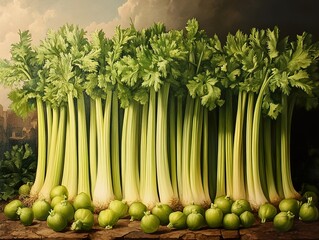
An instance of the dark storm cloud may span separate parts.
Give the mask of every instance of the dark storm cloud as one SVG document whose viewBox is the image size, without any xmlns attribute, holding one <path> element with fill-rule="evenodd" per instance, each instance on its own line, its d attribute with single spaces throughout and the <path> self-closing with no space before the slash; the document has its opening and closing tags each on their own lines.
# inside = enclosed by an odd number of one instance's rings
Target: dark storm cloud
<svg viewBox="0 0 319 240">
<path fill-rule="evenodd" d="M 301 34 L 304 30 L 318 36 L 319 34 L 319 16 L 318 12 L 319 6 L 319 0 L 224 0 L 127 0 L 119 9 L 119 25 L 127 25 L 131 19 L 137 28 L 144 28 L 149 26 L 154 22 L 162 21 L 169 28 L 182 29 L 185 25 L 187 20 L 191 18 L 196 18 L 199 22 L 201 28 L 206 30 L 209 35 L 216 34 L 223 39 L 229 32 L 234 33 L 239 29 L 245 32 L 249 32 L 252 27 L 261 28 L 271 28 L 278 26 L 282 35 L 288 35 Z"/>
<path fill-rule="evenodd" d="M 301 1 L 295 0 L 290 1 L 284 0 L 264 0 L 222 0 L 218 2 L 218 10 L 214 9 L 214 14 L 210 14 L 209 17 L 201 15 L 197 16 L 202 26 L 210 35 L 216 33 L 221 36 L 225 36 L 229 32 L 234 32 L 240 29 L 247 32 L 253 27 L 262 28 L 272 28 L 277 25 L 283 35 L 289 35 L 300 34 L 304 31 L 312 33 L 315 37 L 319 38 L 319 13 L 318 15 L 319 4 L 319 0 L 305 0 Z M 209 0 L 203 1 L 202 5 L 207 7 L 211 4 Z M 205 13 L 210 12 L 206 10 Z"/>
</svg>

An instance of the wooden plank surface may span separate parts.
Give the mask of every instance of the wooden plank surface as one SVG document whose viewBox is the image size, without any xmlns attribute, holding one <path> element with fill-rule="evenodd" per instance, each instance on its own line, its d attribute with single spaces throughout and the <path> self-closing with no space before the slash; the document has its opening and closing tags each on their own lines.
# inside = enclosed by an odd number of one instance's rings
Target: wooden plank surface
<svg viewBox="0 0 319 240">
<path fill-rule="evenodd" d="M 236 230 L 212 229 L 205 228 L 198 231 L 182 230 L 170 230 L 165 226 L 161 226 L 159 230 L 153 234 L 146 234 L 141 231 L 139 221 L 130 222 L 129 219 L 121 219 L 113 229 L 109 230 L 104 229 L 98 226 L 97 219 L 95 214 L 95 223 L 93 229 L 88 232 L 74 232 L 68 227 L 62 232 L 55 232 L 49 228 L 47 226 L 45 221 L 39 221 L 35 220 L 31 226 L 24 226 L 18 221 L 11 221 L 6 219 L 2 210 L 0 210 L 0 240 L 9 239 L 24 239 L 28 240 L 39 239 L 48 239 L 52 240 L 59 239 L 70 239 L 74 240 L 81 239 L 87 239 L 98 240 L 102 239 L 111 240 L 128 239 L 126 240 L 141 239 L 154 239 L 169 240 L 186 239 L 184 240 L 198 239 L 202 240 L 207 239 L 217 240 L 222 239 L 240 239 L 244 240 L 263 239 L 267 240 L 272 239 L 300 239 L 304 240 L 311 239 L 319 239 L 319 222 L 307 223 L 302 222 L 296 219 L 292 230 L 285 233 L 278 233 L 273 227 L 271 222 L 268 222 L 262 225 L 257 219 L 252 228 Z"/>
</svg>

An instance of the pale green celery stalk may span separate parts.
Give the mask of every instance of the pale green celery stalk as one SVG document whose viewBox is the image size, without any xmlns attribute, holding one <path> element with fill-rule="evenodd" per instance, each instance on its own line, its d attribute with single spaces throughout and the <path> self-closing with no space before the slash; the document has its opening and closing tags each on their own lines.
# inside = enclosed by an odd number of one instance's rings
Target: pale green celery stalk
<svg viewBox="0 0 319 240">
<path fill-rule="evenodd" d="M 151 210 L 159 201 L 157 186 L 156 158 L 156 99 L 156 93 L 154 89 L 155 88 L 151 88 L 149 94 L 148 110 L 147 129 L 147 135 L 146 156 L 144 165 L 145 167 L 144 178 L 145 176 L 144 185 L 140 188 L 145 187 L 141 192 L 141 199 L 144 204 Z"/>
<path fill-rule="evenodd" d="M 148 121 L 149 107 L 148 102 L 143 105 L 142 111 L 141 124 L 141 135 L 140 154 L 140 195 L 142 200 L 145 193 L 146 176 L 146 172 L 147 152 L 147 145 L 149 144 L 147 140 L 147 131 Z"/>
<path fill-rule="evenodd" d="M 55 152 L 55 157 L 54 166 L 52 170 L 52 171 L 55 176 L 55 181 L 51 189 L 55 186 L 60 184 L 61 182 L 62 177 L 63 173 L 63 166 L 64 156 L 66 132 L 66 124 L 67 112 L 66 107 L 62 106 L 60 108 L 59 119 L 58 132 L 56 145 Z"/>
<path fill-rule="evenodd" d="M 38 146 L 37 167 L 36 174 L 34 183 L 33 184 L 30 191 L 30 199 L 35 200 L 37 199 L 39 191 L 40 191 L 45 179 L 46 169 L 47 156 L 46 155 L 47 153 L 46 136 L 45 113 L 44 106 L 41 98 L 37 96 L 36 101 L 37 107 L 38 129 Z"/>
<path fill-rule="evenodd" d="M 176 155 L 177 151 L 176 146 L 177 146 L 176 139 L 176 105 L 175 96 L 172 95 L 168 98 L 170 99 L 169 110 L 169 141 L 170 161 L 170 173 L 172 185 L 174 196 L 178 196 L 177 174 L 177 159 Z"/>
<path fill-rule="evenodd" d="M 46 102 L 46 119 L 47 137 L 47 150 L 46 157 L 47 161 L 50 154 L 51 141 L 52 129 L 53 124 L 52 123 L 53 118 L 52 113 L 53 112 L 52 109 L 51 104 L 48 102 Z"/>
<path fill-rule="evenodd" d="M 90 112 L 89 139 L 89 160 L 90 180 L 90 184 L 91 192 L 92 196 L 94 191 L 95 187 L 97 172 L 97 132 L 96 107 L 95 100 L 91 98 L 90 99 Z"/>
<path fill-rule="evenodd" d="M 214 199 L 216 195 L 216 190 L 217 184 L 216 186 L 217 178 L 217 170 L 218 140 L 218 129 L 217 122 L 218 124 L 217 117 L 217 108 L 213 109 L 215 110 L 209 112 L 208 117 L 208 132 L 209 130 L 208 137 L 208 175 L 209 189 L 210 199 Z"/>
<path fill-rule="evenodd" d="M 97 126 L 98 138 L 98 165 L 96 183 L 93 195 L 93 204 L 98 212 L 103 209 L 107 208 L 110 202 L 115 198 L 113 190 L 112 182 L 111 161 L 110 135 L 111 129 L 111 120 L 112 98 L 112 91 L 108 90 L 106 94 L 106 98 L 104 115 L 103 117 L 102 102 L 98 97 L 96 112 L 97 110 Z"/>
<path fill-rule="evenodd" d="M 267 182 L 266 169 L 265 157 L 264 146 L 264 141 L 263 132 L 264 134 L 263 119 L 265 117 L 261 117 L 260 126 L 259 151 L 259 169 L 261 184 L 262 190 L 264 194 L 268 201 L 269 201 L 268 194 Z"/>
<path fill-rule="evenodd" d="M 111 158 L 112 166 L 112 178 L 113 188 L 114 194 L 116 199 L 122 199 L 121 179 L 120 172 L 120 149 L 119 128 L 119 109 L 118 94 L 116 88 L 113 93 L 112 104 L 112 112 L 111 133 L 111 152 L 112 160 Z"/>
<path fill-rule="evenodd" d="M 82 91 L 79 91 L 78 95 L 77 104 L 78 113 L 77 117 L 77 126 L 78 136 L 77 134 L 78 144 L 77 148 L 78 154 L 78 193 L 84 192 L 85 193 L 89 196 L 91 197 L 90 183 L 89 170 L 89 152 L 88 148 L 87 129 L 86 113 L 85 106 L 85 97 Z"/>
<path fill-rule="evenodd" d="M 122 191 L 123 196 L 126 188 L 126 168 L 127 152 L 126 145 L 128 130 L 129 112 L 128 107 L 124 108 L 123 117 L 122 131 L 121 138 L 121 173 Z M 124 199 L 124 196 L 123 197 Z"/>
<path fill-rule="evenodd" d="M 52 148 L 56 149 L 50 153 L 49 159 L 45 181 L 39 193 L 39 199 L 44 199 L 50 202 L 50 193 L 52 188 L 60 184 L 62 176 L 63 170 L 63 162 L 65 142 L 65 136 L 66 114 L 66 107 L 62 106 L 58 108 L 53 108 L 53 115 L 52 138 L 51 142 Z"/>
<path fill-rule="evenodd" d="M 211 202 L 209 187 L 209 140 L 209 133 L 208 114 L 208 109 L 205 107 L 203 110 L 203 142 L 201 158 L 202 158 L 202 174 L 203 188 L 205 196 L 205 199 L 209 199 L 209 202 Z"/>
<path fill-rule="evenodd" d="M 125 170 L 124 174 L 125 179 L 123 183 L 125 185 L 123 192 L 123 198 L 129 205 L 136 201 L 140 201 L 139 190 L 139 172 L 138 168 L 139 158 L 139 153 L 138 149 L 139 143 L 139 127 L 140 129 L 139 122 L 139 104 L 133 100 L 125 110 L 124 114 L 128 114 L 127 118 L 126 134 L 125 132 L 126 138 L 123 146 L 121 147 L 125 149 Z"/>
<path fill-rule="evenodd" d="M 72 139 L 70 137 L 70 122 L 69 118 L 70 117 L 67 117 L 66 123 L 66 133 L 65 144 L 64 159 L 63 170 L 63 174 L 61 184 L 62 185 L 68 188 L 68 186 L 70 175 L 71 174 L 69 170 L 70 166 L 69 156 L 70 152 L 69 147 L 70 149 L 70 141 L 72 141 Z M 67 115 L 68 116 L 68 111 L 67 114 Z"/>
<path fill-rule="evenodd" d="M 290 138 L 290 133 L 291 119 L 292 113 L 290 114 L 288 110 L 288 96 L 284 94 L 282 94 L 281 101 L 282 106 L 281 123 L 281 162 L 282 180 L 283 190 L 285 198 L 293 198 L 297 199 L 300 198 L 300 195 L 294 188 L 291 176 L 290 159 L 290 146 L 289 148 L 290 141 L 289 136 Z"/>
<path fill-rule="evenodd" d="M 278 192 L 278 194 L 281 199 L 285 198 L 283 188 L 282 176 L 281 163 L 281 120 L 282 116 L 280 115 L 279 115 L 275 123 L 275 150 L 276 158 L 275 156 L 276 178 L 276 188 Z"/>
<path fill-rule="evenodd" d="M 70 137 L 69 135 L 70 141 L 68 142 L 69 146 L 69 156 L 68 160 L 70 163 L 69 162 L 69 167 L 67 170 L 69 178 L 68 177 L 66 185 L 69 194 L 68 199 L 72 201 L 76 196 L 78 193 L 78 164 L 77 147 L 78 149 L 77 142 L 77 124 L 75 110 L 75 106 L 74 99 L 71 92 L 69 92 L 67 96 L 68 98 L 68 107 L 69 127 L 70 127 L 69 131 Z"/>
<path fill-rule="evenodd" d="M 242 199 L 246 199 L 246 187 L 244 175 L 244 141 L 244 118 L 246 110 L 246 106 L 247 92 L 242 90 L 240 90 L 238 94 L 237 110 L 235 124 L 234 140 L 233 161 L 233 191 L 232 198 L 235 200 Z"/>
<path fill-rule="evenodd" d="M 176 155 L 177 181 L 178 189 L 179 199 L 181 199 L 181 194 L 183 190 L 182 188 L 183 184 L 183 176 L 182 165 L 183 167 L 182 159 L 183 139 L 183 100 L 181 96 L 177 96 L 176 123 Z"/>
<path fill-rule="evenodd" d="M 232 197 L 233 191 L 233 140 L 234 136 L 233 123 L 233 97 L 231 91 L 232 90 L 226 90 L 226 107 L 225 122 L 226 120 L 225 129 L 225 145 L 226 173 L 226 195 L 230 197 Z"/>
<path fill-rule="evenodd" d="M 182 150 L 182 191 L 180 191 L 180 200 L 182 205 L 185 206 L 192 204 L 194 202 L 193 199 L 192 192 L 190 186 L 190 149 L 191 143 L 192 121 L 192 117 L 194 106 L 194 102 L 190 95 L 188 94 L 186 98 L 185 111 L 184 116 L 183 127 Z"/>
<path fill-rule="evenodd" d="M 252 166 L 252 160 L 253 162 L 252 153 L 252 134 L 253 118 L 253 114 L 255 102 L 255 94 L 252 92 L 248 92 L 247 106 L 246 119 L 246 185 L 246 198 L 251 204 L 255 204 L 252 206 L 256 206 L 255 201 L 255 195 L 254 184 Z"/>
<path fill-rule="evenodd" d="M 104 118 L 103 117 L 103 109 L 102 100 L 99 96 L 95 99 L 96 119 L 97 141 L 97 169 L 95 185 L 92 196 L 92 201 L 94 206 L 99 210 L 100 206 L 101 205 L 105 204 L 103 201 L 104 194 L 105 196 L 104 186 L 101 187 L 103 175 L 105 174 L 106 167 L 105 152 L 104 154 L 105 150 L 106 147 L 104 142 L 103 125 Z"/>
<path fill-rule="evenodd" d="M 160 200 L 163 203 L 168 204 L 174 208 L 178 203 L 178 197 L 174 195 L 173 189 L 170 176 L 170 172 L 168 156 L 168 128 L 167 124 L 168 120 L 167 114 L 168 110 L 168 103 L 169 91 L 170 87 L 169 83 L 164 83 L 158 93 L 157 113 L 156 130 L 156 165 L 157 169 L 158 189 Z"/>
<path fill-rule="evenodd" d="M 271 132 L 272 134 L 271 123 L 271 119 L 268 117 L 264 118 L 263 119 L 263 127 L 264 147 L 265 167 L 266 180 L 267 184 L 268 192 L 268 198 L 271 203 L 275 205 L 278 205 L 281 199 L 280 198 L 277 192 L 275 181 L 273 164 L 273 160 L 272 160 L 274 156 L 272 146 L 272 137 Z"/>
<path fill-rule="evenodd" d="M 111 117 L 113 114 L 112 109 L 113 91 L 111 90 L 107 90 L 106 94 L 105 111 L 104 109 L 103 124 L 102 138 L 103 140 L 103 149 L 102 154 L 103 152 L 104 158 L 101 160 L 105 160 L 106 168 L 104 168 L 105 170 L 100 173 L 104 173 L 102 177 L 102 179 L 100 187 L 104 186 L 102 187 L 104 188 L 106 192 L 104 197 L 107 197 L 103 199 L 107 205 L 108 207 L 109 202 L 115 199 L 114 191 L 113 189 L 112 174 L 112 170 L 111 166 L 112 158 L 111 139 L 111 125 Z"/>
<path fill-rule="evenodd" d="M 200 98 L 197 97 L 196 99 L 193 99 L 194 103 L 194 110 L 192 116 L 192 131 L 191 135 L 190 158 L 190 169 L 189 173 L 190 179 L 190 184 L 193 198 L 193 202 L 200 205 L 204 207 L 209 207 L 211 202 L 209 198 L 207 200 L 203 188 L 201 168 L 201 155 L 202 139 L 203 117 L 203 108 L 201 105 Z"/>
<path fill-rule="evenodd" d="M 226 113 L 226 106 L 224 105 L 219 108 L 218 123 L 218 145 L 217 162 L 217 166 L 216 187 L 216 195 L 215 197 L 226 195 L 226 185 L 225 180 L 226 182 L 225 169 L 225 160 L 226 162 L 225 155 L 225 150 L 226 152 L 225 145 L 225 137 L 226 139 L 225 127 L 226 121 L 225 123 Z"/>
<path fill-rule="evenodd" d="M 252 169 L 253 179 L 254 183 L 255 201 L 251 203 L 253 207 L 257 209 L 260 206 L 268 201 L 263 191 L 260 173 L 260 151 L 259 153 L 260 145 L 259 147 L 260 141 L 260 125 L 261 121 L 262 103 L 263 98 L 265 91 L 268 86 L 270 80 L 271 79 L 267 77 L 266 73 L 266 77 L 261 87 L 255 104 L 253 120 L 252 127 Z"/>
<path fill-rule="evenodd" d="M 45 180 L 43 185 L 38 195 L 39 200 L 40 199 L 45 199 L 50 200 L 50 194 L 51 188 L 50 190 L 52 184 L 51 184 L 54 180 L 54 174 L 52 170 L 54 165 L 54 158 L 56 153 L 53 149 L 56 147 L 57 143 L 57 138 L 59 123 L 59 110 L 57 107 L 53 107 L 52 110 L 52 123 L 49 150 L 50 148 L 49 154 L 47 158 L 47 167 L 48 171 L 46 173 Z"/>
</svg>

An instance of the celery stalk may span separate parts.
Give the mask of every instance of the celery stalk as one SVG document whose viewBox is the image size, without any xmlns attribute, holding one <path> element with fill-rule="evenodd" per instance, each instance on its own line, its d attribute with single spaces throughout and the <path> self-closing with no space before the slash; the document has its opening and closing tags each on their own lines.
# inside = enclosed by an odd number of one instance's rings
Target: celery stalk
<svg viewBox="0 0 319 240">
<path fill-rule="evenodd" d="M 30 191 L 30 198 L 35 200 L 38 196 L 39 191 L 40 191 L 45 179 L 46 167 L 46 156 L 47 152 L 46 137 L 47 136 L 46 132 L 45 119 L 45 115 L 44 106 L 41 98 L 37 97 L 36 101 L 37 105 L 38 127 L 38 148 L 37 167 L 35 179 Z"/>
<path fill-rule="evenodd" d="M 225 155 L 225 141 L 226 137 L 225 128 L 225 123 L 226 109 L 225 105 L 224 105 L 219 108 L 218 123 L 218 144 L 217 169 L 216 190 L 216 197 L 226 195 L 226 186 L 225 182 L 226 180 L 225 167 L 225 160 L 226 162 Z"/>
<path fill-rule="evenodd" d="M 156 158 L 156 99 L 156 94 L 155 90 L 151 87 L 149 94 L 148 110 L 147 123 L 147 135 L 146 155 L 145 162 L 143 163 L 145 172 L 143 174 L 144 178 L 145 176 L 144 182 L 143 191 L 141 191 L 141 199 L 146 206 L 151 210 L 159 201 L 157 186 Z"/>
<path fill-rule="evenodd" d="M 123 129 L 123 133 L 125 137 L 124 141 L 124 145 L 122 145 L 122 149 L 124 149 L 125 153 L 124 158 L 125 156 L 124 163 L 124 180 L 123 199 L 129 204 L 140 200 L 139 191 L 139 180 L 138 163 L 139 153 L 138 149 L 140 136 L 139 135 L 139 117 L 140 107 L 138 103 L 133 100 L 125 110 L 125 114 L 127 114 L 127 123 L 126 130 L 125 134 Z"/>
<path fill-rule="evenodd" d="M 255 106 L 253 119 L 252 126 L 252 162 L 252 169 L 251 169 L 253 177 L 254 185 L 255 198 L 253 202 L 251 203 L 253 207 L 253 208 L 257 208 L 268 201 L 263 191 L 262 186 L 260 174 L 260 159 L 259 161 L 260 155 L 259 147 L 260 139 L 260 127 L 261 119 L 262 101 L 265 91 L 268 85 L 270 80 L 271 79 L 267 77 L 267 73 L 264 81 L 259 91 Z"/>
<path fill-rule="evenodd" d="M 246 199 L 251 203 L 255 202 L 255 196 L 253 176 L 252 167 L 252 160 L 253 162 L 252 153 L 252 131 L 253 113 L 255 101 L 255 97 L 253 92 L 249 92 L 248 95 L 247 107 L 246 118 L 246 143 L 245 141 L 246 147 L 246 185 L 247 183 L 246 192 Z"/>
<path fill-rule="evenodd" d="M 53 118 L 52 122 L 53 124 L 52 129 L 51 150 L 53 147 L 55 151 L 51 151 L 48 161 L 48 169 L 45 180 L 40 192 L 39 193 L 39 199 L 44 199 L 50 202 L 50 193 L 51 189 L 61 183 L 63 164 L 63 160 L 65 143 L 65 139 L 66 111 L 65 107 L 61 106 L 60 108 L 53 108 Z"/>
<path fill-rule="evenodd" d="M 93 192 L 95 188 L 96 177 L 97 173 L 97 128 L 96 111 L 96 107 L 95 100 L 91 98 L 90 99 L 90 111 L 89 138 L 89 163 L 90 177 L 90 181 L 91 197 L 93 194 Z"/>
<path fill-rule="evenodd" d="M 201 105 L 200 100 L 201 99 L 197 98 L 193 99 L 194 103 L 194 109 L 192 117 L 192 131 L 191 136 L 190 159 L 190 169 L 189 173 L 190 179 L 190 184 L 194 203 L 207 207 L 210 205 L 210 198 L 206 199 L 206 196 L 204 192 L 202 180 L 201 167 L 201 156 L 200 152 L 202 144 L 202 138 L 203 112 L 203 108 Z"/>
<path fill-rule="evenodd" d="M 226 175 L 226 195 L 230 197 L 232 197 L 233 193 L 233 139 L 234 135 L 233 124 L 233 112 L 232 93 L 228 90 L 226 90 L 226 105 L 225 122 L 226 120 L 225 129 L 225 147 Z"/>
<path fill-rule="evenodd" d="M 264 145 L 265 165 L 265 172 L 267 177 L 266 179 L 268 191 L 268 198 L 271 203 L 275 205 L 278 205 L 280 201 L 281 200 L 279 196 L 276 188 L 274 172 L 273 159 L 272 159 L 274 156 L 272 147 L 271 126 L 271 119 L 267 117 L 263 119 L 263 129 Z"/>
<path fill-rule="evenodd" d="M 106 98 L 104 115 L 103 116 L 102 103 L 101 99 L 98 100 L 98 104 L 96 109 L 97 113 L 97 124 L 98 136 L 98 165 L 96 183 L 93 195 L 93 204 L 97 211 L 107 208 L 110 202 L 115 198 L 113 190 L 112 182 L 111 161 L 110 136 L 112 100 L 112 92 L 110 89 L 107 93 Z"/>
<path fill-rule="evenodd" d="M 77 103 L 78 114 L 77 117 L 77 130 L 78 134 L 77 137 L 78 141 L 77 145 L 78 157 L 78 193 L 84 192 L 85 193 L 89 196 L 91 197 L 90 183 L 89 172 L 89 154 L 87 134 L 87 123 L 86 118 L 85 101 L 83 92 L 80 91 L 78 96 Z M 75 139 L 71 140 L 75 141 Z"/>
<path fill-rule="evenodd" d="M 169 101 L 170 99 L 169 112 L 169 142 L 170 170 L 170 174 L 174 196 L 177 198 L 178 196 L 177 172 L 177 153 L 176 124 L 176 103 L 175 98 L 174 96 L 170 96 Z"/>
<path fill-rule="evenodd" d="M 187 94 L 183 126 L 182 152 L 182 191 L 180 192 L 180 196 L 181 204 L 184 206 L 188 205 L 193 203 L 193 199 L 192 192 L 190 186 L 190 148 L 191 142 L 192 120 L 192 115 L 194 106 L 194 102 L 189 94 L 188 96 Z"/>
<path fill-rule="evenodd" d="M 244 118 L 246 110 L 246 101 L 247 91 L 239 91 L 238 97 L 237 108 L 234 137 L 233 163 L 233 192 L 232 197 L 234 200 L 241 199 L 246 199 L 246 188 L 244 178 L 244 135 Z"/>
<path fill-rule="evenodd" d="M 290 135 L 289 131 L 290 123 L 288 109 L 288 99 L 287 95 L 283 94 L 282 95 L 282 104 L 281 125 L 281 162 L 282 178 L 282 182 L 283 190 L 285 198 L 296 198 L 296 199 L 300 198 L 300 194 L 295 190 L 292 182 L 291 173 L 290 163 L 289 140 Z"/>
<path fill-rule="evenodd" d="M 111 152 L 112 174 L 112 179 L 114 195 L 115 195 L 116 199 L 122 199 L 121 181 L 120 172 L 120 149 L 119 128 L 119 107 L 117 90 L 116 89 L 113 93 L 112 102 L 112 114 L 111 119 L 112 117 L 111 126 Z"/>
<path fill-rule="evenodd" d="M 169 84 L 165 83 L 159 91 L 158 96 L 157 110 L 156 133 L 156 148 L 155 146 L 156 154 L 156 164 L 158 184 L 158 189 L 160 200 L 163 203 L 168 204 L 172 206 L 176 205 L 178 203 L 177 196 L 174 196 L 170 175 L 168 156 L 168 133 L 167 135 L 168 128 L 167 124 L 168 120 L 167 116 L 168 108 Z"/>
</svg>

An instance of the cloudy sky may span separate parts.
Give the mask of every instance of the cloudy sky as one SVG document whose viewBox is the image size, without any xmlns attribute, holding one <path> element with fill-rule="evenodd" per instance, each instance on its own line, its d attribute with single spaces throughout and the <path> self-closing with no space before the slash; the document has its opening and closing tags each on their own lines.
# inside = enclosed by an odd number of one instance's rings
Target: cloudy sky
<svg viewBox="0 0 319 240">
<path fill-rule="evenodd" d="M 277 25 L 283 35 L 301 33 L 305 31 L 313 33 L 315 38 L 319 38 L 319 0 L 314 0 L 189 0 L 0 0 L 0 58 L 10 59 L 10 44 L 18 42 L 18 30 L 30 30 L 35 45 L 44 38 L 48 29 L 56 29 L 66 23 L 76 24 L 85 29 L 88 33 L 98 29 L 103 29 L 108 36 L 112 36 L 116 25 L 127 27 L 132 21 L 137 29 L 150 26 L 154 22 L 163 22 L 169 28 L 184 28 L 187 19 L 194 17 L 198 19 L 200 26 L 210 34 L 216 33 L 222 38 L 229 32 L 234 32 L 238 29 L 246 31 L 253 27 L 265 28 Z M 8 90 L 0 86 L 0 102 L 6 110 L 9 103 L 6 97 Z"/>
</svg>

